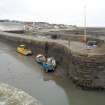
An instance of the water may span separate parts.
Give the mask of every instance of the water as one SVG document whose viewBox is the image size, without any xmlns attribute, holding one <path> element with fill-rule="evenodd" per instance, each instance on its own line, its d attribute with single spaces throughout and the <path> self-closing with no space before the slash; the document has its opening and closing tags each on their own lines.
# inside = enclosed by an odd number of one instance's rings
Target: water
<svg viewBox="0 0 105 105">
<path fill-rule="evenodd" d="M 40 100 L 43 105 L 105 105 L 105 92 L 86 91 L 84 91 L 79 88 L 75 87 L 75 85 L 71 83 L 68 79 L 62 79 L 61 77 L 55 76 L 52 73 L 48 74 L 43 72 L 41 67 L 36 63 L 35 64 L 34 56 L 30 57 L 31 56 L 26 57 L 19 54 L 15 51 L 17 49 L 14 47 L 12 47 L 7 44 L 0 42 L 0 81 L 1 81 L 17 88 L 21 89 L 37 99 Z M 12 105 L 16 105 L 14 104 L 9 104 Z M 22 105 L 20 104 L 18 103 L 18 105 Z"/>
<path fill-rule="evenodd" d="M 0 22 L 0 30 L 4 31 L 15 30 L 24 30 L 24 24 L 20 23 L 10 22 Z"/>
</svg>

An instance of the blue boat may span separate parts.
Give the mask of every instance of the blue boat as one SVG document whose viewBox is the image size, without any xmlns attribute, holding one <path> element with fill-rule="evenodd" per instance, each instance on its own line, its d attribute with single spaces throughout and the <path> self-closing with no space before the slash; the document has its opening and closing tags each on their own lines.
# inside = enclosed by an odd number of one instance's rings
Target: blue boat
<svg viewBox="0 0 105 105">
<path fill-rule="evenodd" d="M 38 54 L 36 57 L 36 62 L 42 65 L 43 68 L 45 72 L 47 72 L 54 71 L 56 66 L 56 62 L 54 58 L 53 57 L 45 58 L 45 56 L 41 54 Z"/>
<path fill-rule="evenodd" d="M 43 62 L 42 67 L 43 65 L 43 69 L 47 72 L 52 71 L 54 71 L 56 66 L 56 62 L 54 58 L 53 57 L 49 57 L 49 59 L 48 57 L 46 62 Z"/>
<path fill-rule="evenodd" d="M 52 64 L 44 63 L 43 62 L 42 66 L 46 73 L 47 72 L 54 71 L 54 66 Z"/>
</svg>

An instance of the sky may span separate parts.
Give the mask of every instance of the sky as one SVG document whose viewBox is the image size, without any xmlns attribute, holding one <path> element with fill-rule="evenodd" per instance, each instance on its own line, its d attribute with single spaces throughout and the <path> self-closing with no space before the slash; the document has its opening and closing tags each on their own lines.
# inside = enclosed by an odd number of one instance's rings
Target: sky
<svg viewBox="0 0 105 105">
<path fill-rule="evenodd" d="M 67 24 L 71 25 L 84 26 L 84 7 L 86 4 L 86 13 L 85 11 L 86 17 L 86 25 L 89 26 L 97 26 L 102 27 L 100 26 L 105 26 L 105 0 L 0 0 L 0 19 L 9 19 L 14 20 L 29 21 L 33 21 L 40 22 L 38 21 L 45 22 L 61 24 Z"/>
</svg>

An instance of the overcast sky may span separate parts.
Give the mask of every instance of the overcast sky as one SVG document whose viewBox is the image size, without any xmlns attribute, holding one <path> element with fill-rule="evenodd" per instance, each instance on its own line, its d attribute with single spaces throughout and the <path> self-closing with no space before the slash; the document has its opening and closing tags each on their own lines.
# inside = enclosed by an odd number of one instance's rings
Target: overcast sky
<svg viewBox="0 0 105 105">
<path fill-rule="evenodd" d="M 0 19 L 9 19 L 14 20 L 37 21 L 43 21 L 53 23 L 58 23 L 69 24 L 81 26 L 83 25 L 84 10 L 84 6 L 86 3 L 87 7 L 87 26 L 105 26 L 105 0 L 0 0 Z"/>
</svg>

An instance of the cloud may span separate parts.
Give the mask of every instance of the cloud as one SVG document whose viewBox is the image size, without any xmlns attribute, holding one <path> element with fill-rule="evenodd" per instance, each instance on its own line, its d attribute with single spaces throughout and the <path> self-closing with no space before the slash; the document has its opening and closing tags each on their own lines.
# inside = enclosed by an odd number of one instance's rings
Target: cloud
<svg viewBox="0 0 105 105">
<path fill-rule="evenodd" d="M 105 26 L 104 19 L 105 15 L 104 14 L 105 8 L 104 3 L 105 5 L 105 1 L 103 0 L 0 0 L 0 17 L 1 19 L 6 18 L 18 20 L 37 21 L 45 21 L 53 23 L 59 23 L 70 24 L 83 25 L 83 8 L 86 3 L 87 5 L 87 25 L 90 26 L 96 25 L 99 26 Z"/>
</svg>

